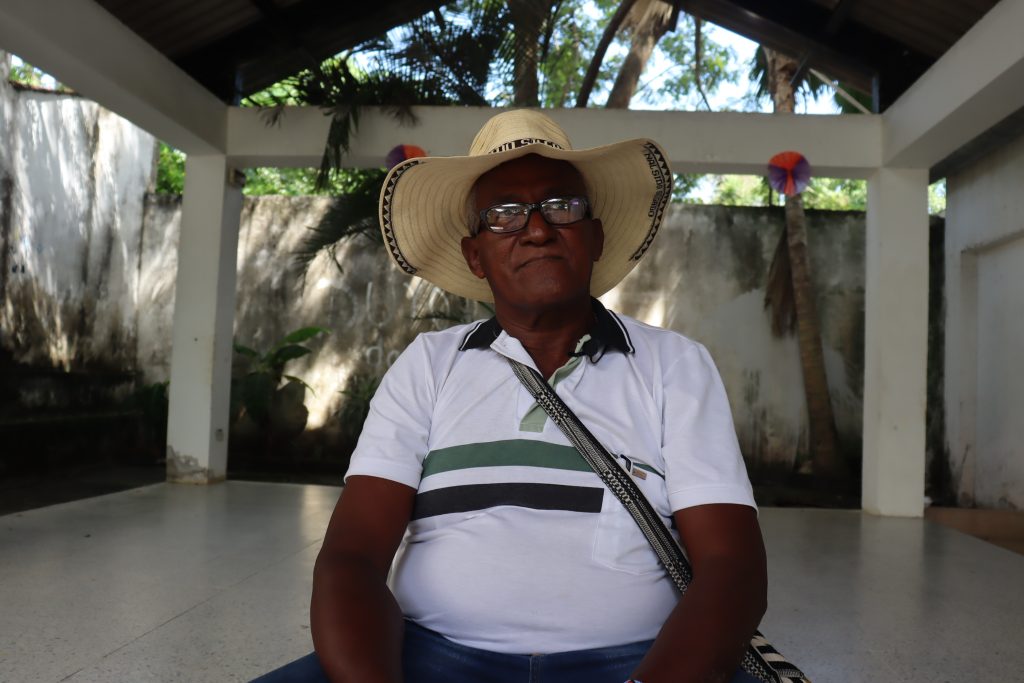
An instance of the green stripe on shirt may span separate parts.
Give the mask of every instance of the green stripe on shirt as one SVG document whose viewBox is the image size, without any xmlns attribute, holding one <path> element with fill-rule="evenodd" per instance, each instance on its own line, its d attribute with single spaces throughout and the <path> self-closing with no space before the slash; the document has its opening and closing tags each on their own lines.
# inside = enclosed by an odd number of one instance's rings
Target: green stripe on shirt
<svg viewBox="0 0 1024 683">
<path fill-rule="evenodd" d="M 574 471 L 593 471 L 574 447 L 535 440 L 519 439 L 461 445 L 431 451 L 424 460 L 422 478 L 448 471 L 478 467 L 523 466 L 541 467 Z"/>
</svg>

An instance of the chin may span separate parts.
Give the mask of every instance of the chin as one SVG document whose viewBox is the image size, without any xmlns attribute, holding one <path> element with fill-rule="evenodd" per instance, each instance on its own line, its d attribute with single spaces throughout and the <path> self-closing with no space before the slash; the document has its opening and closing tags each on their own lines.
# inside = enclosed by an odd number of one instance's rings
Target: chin
<svg viewBox="0 0 1024 683">
<path fill-rule="evenodd" d="M 535 287 L 528 290 L 520 290 L 512 297 L 502 297 L 507 303 L 517 308 L 529 309 L 534 308 L 559 308 L 571 305 L 583 300 L 589 301 L 590 296 L 589 288 L 584 289 L 559 287 Z"/>
</svg>

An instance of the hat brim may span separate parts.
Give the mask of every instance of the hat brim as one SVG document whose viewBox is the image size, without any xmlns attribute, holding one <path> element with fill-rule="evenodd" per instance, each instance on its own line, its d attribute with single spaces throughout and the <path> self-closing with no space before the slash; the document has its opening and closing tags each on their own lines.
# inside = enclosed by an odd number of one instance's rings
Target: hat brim
<svg viewBox="0 0 1024 683">
<path fill-rule="evenodd" d="M 461 252 L 461 239 L 469 234 L 468 196 L 475 182 L 483 174 L 505 162 L 530 154 L 571 162 L 581 174 L 587 188 L 594 217 L 601 220 L 604 231 L 603 257 L 595 264 L 591 281 L 591 293 L 598 297 L 619 283 L 641 259 L 657 232 L 671 194 L 672 176 L 662 149 L 650 139 L 636 139 L 584 150 L 563 150 L 543 144 L 531 144 L 501 152 L 477 156 L 412 158 L 394 167 L 385 179 L 380 198 L 380 222 L 385 244 L 392 258 L 409 274 L 414 274 L 449 292 L 473 300 L 489 302 L 494 300 L 488 283 L 471 273 Z"/>
</svg>

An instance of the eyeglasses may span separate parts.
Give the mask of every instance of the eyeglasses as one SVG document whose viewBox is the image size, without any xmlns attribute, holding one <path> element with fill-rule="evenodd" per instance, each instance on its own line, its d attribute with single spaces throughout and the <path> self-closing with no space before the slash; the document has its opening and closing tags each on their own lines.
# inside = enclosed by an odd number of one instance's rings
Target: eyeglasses
<svg viewBox="0 0 1024 683">
<path fill-rule="evenodd" d="M 578 222 L 589 216 L 589 205 L 587 199 L 580 197 L 560 197 L 548 199 L 538 203 L 508 203 L 495 205 L 479 212 L 480 223 L 472 232 L 473 237 L 480 232 L 481 226 L 485 226 L 494 233 L 503 234 L 519 231 L 526 227 L 533 211 L 539 211 L 546 222 L 553 226 L 563 226 Z"/>
</svg>

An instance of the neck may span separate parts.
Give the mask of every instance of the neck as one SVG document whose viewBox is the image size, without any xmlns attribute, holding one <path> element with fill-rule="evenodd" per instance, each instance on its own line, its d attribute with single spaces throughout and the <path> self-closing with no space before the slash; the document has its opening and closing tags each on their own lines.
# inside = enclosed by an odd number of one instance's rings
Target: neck
<svg viewBox="0 0 1024 683">
<path fill-rule="evenodd" d="M 495 309 L 496 318 L 508 335 L 517 338 L 534 361 L 545 378 L 549 377 L 569 359 L 568 353 L 574 349 L 576 344 L 593 326 L 594 315 L 589 294 L 585 299 L 565 305 L 539 311 L 518 309 L 496 302 Z"/>
</svg>

